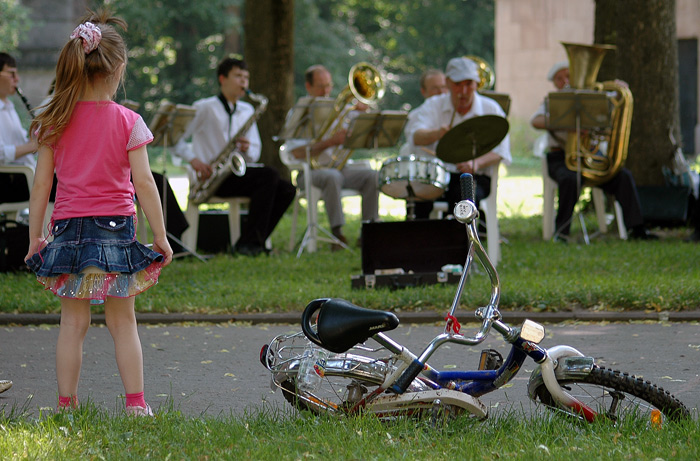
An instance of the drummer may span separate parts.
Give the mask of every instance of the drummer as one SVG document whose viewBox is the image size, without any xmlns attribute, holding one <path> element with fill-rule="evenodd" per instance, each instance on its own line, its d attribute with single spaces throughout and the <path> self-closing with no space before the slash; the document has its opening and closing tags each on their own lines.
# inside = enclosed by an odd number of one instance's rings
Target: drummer
<svg viewBox="0 0 700 461">
<path fill-rule="evenodd" d="M 452 128 L 470 118 L 486 115 L 497 115 L 505 118 L 505 114 L 499 104 L 494 100 L 477 93 L 477 84 L 480 79 L 477 64 L 469 58 L 458 57 L 450 60 L 447 65 L 445 74 L 447 78 L 448 93 L 438 95 L 425 100 L 412 123 L 412 133 L 406 133 L 408 138 L 413 144 L 413 152 L 434 153 L 439 140 Z M 492 177 L 502 160 L 508 166 L 511 162 L 509 135 L 507 136 L 491 151 L 472 160 L 457 163 L 445 166 L 452 171 L 448 188 L 444 195 L 437 200 L 448 201 L 448 210 L 453 209 L 455 204 L 461 200 L 459 177 L 462 173 L 472 173 L 476 181 L 476 204 L 489 195 Z M 433 202 L 417 202 L 415 209 L 416 219 L 427 219 L 433 207 Z M 476 133 L 477 140 L 480 133 Z"/>
<path fill-rule="evenodd" d="M 431 97 L 446 93 L 449 91 L 447 87 L 446 76 L 441 70 L 433 68 L 429 68 L 420 76 L 420 90 L 422 97 L 426 100 Z M 423 103 L 409 112 L 407 121 L 404 132 L 408 141 L 408 134 L 413 132 L 413 122 L 417 116 L 418 111 L 423 107 Z M 407 141 L 401 148 L 400 155 L 408 155 L 413 153 L 413 146 L 411 142 Z"/>
</svg>

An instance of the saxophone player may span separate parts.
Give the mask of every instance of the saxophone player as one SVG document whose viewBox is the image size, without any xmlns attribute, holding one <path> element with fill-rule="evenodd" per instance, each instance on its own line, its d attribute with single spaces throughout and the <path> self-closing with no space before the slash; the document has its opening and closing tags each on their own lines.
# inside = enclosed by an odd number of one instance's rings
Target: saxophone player
<svg viewBox="0 0 700 461">
<path fill-rule="evenodd" d="M 35 169 L 36 161 L 34 154 L 37 149 L 37 143 L 35 138 L 29 138 L 26 131 L 22 126 L 17 112 L 9 97 L 17 92 L 19 77 L 15 59 L 9 54 L 2 52 L 0 56 L 0 150 L 0 165 L 25 165 Z M 26 184 L 26 179 L 24 175 L 20 175 L 0 173 L 0 202 L 19 202 L 28 200 L 30 184 Z"/>
<path fill-rule="evenodd" d="M 240 99 L 246 94 L 249 82 L 249 73 L 245 61 L 226 57 L 217 67 L 217 77 L 220 91 L 218 95 L 198 100 L 193 104 L 196 114 L 175 147 L 175 154 L 187 161 L 199 180 L 205 180 L 213 174 L 212 164 L 220 152 L 255 113 L 254 106 Z M 276 170 L 265 166 L 251 167 L 250 163 L 259 162 L 261 151 L 261 141 L 257 126 L 254 122 L 247 131 L 238 137 L 237 148 L 248 164 L 243 176 L 229 175 L 213 194 L 220 197 L 250 197 L 250 202 L 247 226 L 233 249 L 234 253 L 247 256 L 255 256 L 265 252 L 265 242 L 295 197 L 296 189 L 291 183 L 280 178 Z M 191 145 L 186 142 L 191 138 Z"/>
</svg>

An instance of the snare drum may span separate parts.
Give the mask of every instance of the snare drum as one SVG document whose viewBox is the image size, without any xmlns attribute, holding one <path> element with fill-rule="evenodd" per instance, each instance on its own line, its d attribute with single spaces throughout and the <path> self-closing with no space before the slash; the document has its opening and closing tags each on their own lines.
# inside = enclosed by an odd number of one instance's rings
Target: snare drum
<svg viewBox="0 0 700 461">
<path fill-rule="evenodd" d="M 405 199 L 411 197 L 417 201 L 429 201 L 434 200 L 441 196 L 449 183 L 450 176 L 441 160 L 434 157 L 421 157 L 414 155 L 404 155 L 385 161 L 379 172 L 379 185 L 382 192 L 394 198 Z M 409 186 L 412 191 L 411 195 Z"/>
</svg>

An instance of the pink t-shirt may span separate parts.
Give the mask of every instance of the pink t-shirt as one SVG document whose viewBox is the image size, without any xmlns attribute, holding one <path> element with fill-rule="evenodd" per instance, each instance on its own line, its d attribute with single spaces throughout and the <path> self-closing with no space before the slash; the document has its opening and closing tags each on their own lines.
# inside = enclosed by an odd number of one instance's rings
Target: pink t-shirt
<svg viewBox="0 0 700 461">
<path fill-rule="evenodd" d="M 152 141 L 153 136 L 140 115 L 114 102 L 78 102 L 72 114 L 70 122 L 58 141 L 53 147 L 55 168 L 58 181 L 53 220 L 90 216 L 128 216 L 135 214 L 134 199 L 134 189 L 130 178 L 131 174 L 128 152 Z"/>
</svg>

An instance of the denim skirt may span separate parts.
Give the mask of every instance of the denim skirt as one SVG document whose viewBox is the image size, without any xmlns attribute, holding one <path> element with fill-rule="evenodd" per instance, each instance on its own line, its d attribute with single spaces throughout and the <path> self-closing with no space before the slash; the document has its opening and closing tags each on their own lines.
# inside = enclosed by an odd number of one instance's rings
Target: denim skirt
<svg viewBox="0 0 700 461">
<path fill-rule="evenodd" d="M 63 297 L 83 299 L 103 299 L 107 296 L 126 297 L 138 294 L 156 283 L 162 266 L 163 256 L 139 243 L 135 237 L 135 225 L 133 216 L 97 216 L 57 220 L 52 225 L 51 233 L 53 240 L 44 248 L 27 261 L 27 265 L 36 273 L 38 280 L 54 293 Z"/>
</svg>

